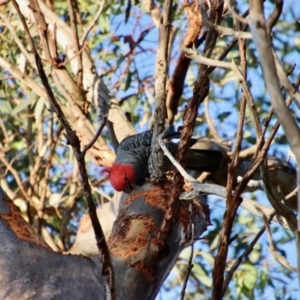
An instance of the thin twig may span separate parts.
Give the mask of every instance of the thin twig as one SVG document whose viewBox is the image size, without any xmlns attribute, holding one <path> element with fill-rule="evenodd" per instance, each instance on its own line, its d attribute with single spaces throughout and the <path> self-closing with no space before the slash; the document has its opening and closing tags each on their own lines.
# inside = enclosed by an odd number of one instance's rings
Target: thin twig
<svg viewBox="0 0 300 300">
<path fill-rule="evenodd" d="M 286 200 L 288 201 L 288 200 L 296 195 L 297 195 L 299 188 L 299 186 L 297 186 L 294 190 L 287 195 L 285 197 Z"/>
<path fill-rule="evenodd" d="M 225 0 L 226 6 L 227 4 L 228 9 L 235 19 L 236 19 L 241 23 L 247 24 L 248 25 L 249 23 L 250 22 L 243 17 L 238 14 L 231 5 L 231 4 L 230 0 Z"/>
<path fill-rule="evenodd" d="M 80 47 L 78 33 L 77 24 L 77 20 L 75 11 L 76 7 L 74 0 L 67 0 L 69 13 L 71 26 L 73 38 L 73 44 L 75 48 L 76 53 L 78 54 L 77 57 L 77 62 L 78 66 L 77 71 L 77 82 L 78 86 L 82 86 L 83 78 L 83 73 L 82 56 L 80 52 Z"/>
<path fill-rule="evenodd" d="M 271 34 L 271 31 L 272 29 L 276 24 L 279 19 L 282 12 L 283 4 L 283 0 L 275 0 L 275 7 L 273 11 L 269 17 L 266 23 L 266 28 L 269 35 Z"/>
<path fill-rule="evenodd" d="M 233 188 L 234 181 L 236 169 L 237 169 L 239 161 L 239 155 L 243 138 L 243 129 L 245 116 L 246 104 L 246 97 L 245 92 L 243 92 L 241 98 L 239 113 L 239 118 L 237 130 L 237 134 L 236 138 L 234 151 L 232 159 L 232 161 L 229 167 L 228 174 L 227 191 L 231 191 Z M 245 46 L 245 41 L 243 40 L 239 40 L 239 46 L 241 61 L 241 69 L 244 76 L 244 80 L 246 80 L 247 72 L 247 64 Z"/>
<path fill-rule="evenodd" d="M 99 5 L 99 8 L 93 20 L 89 26 L 85 31 L 82 37 L 81 38 L 79 43 L 82 48 L 84 43 L 87 38 L 87 37 L 90 32 L 96 24 L 103 10 L 104 6 L 106 2 L 105 0 L 102 0 Z"/>
<path fill-rule="evenodd" d="M 166 132 L 168 131 L 167 127 L 163 133 L 159 135 L 157 140 L 160 146 L 163 151 L 164 155 L 168 157 L 168 158 L 180 173 L 184 178 L 186 180 L 189 182 L 196 181 L 193 177 L 188 174 L 184 169 L 175 159 L 166 146 L 163 140 L 163 137 Z"/>
<path fill-rule="evenodd" d="M 204 110 L 205 118 L 211 134 L 213 137 L 217 142 L 222 144 L 223 143 L 223 139 L 221 137 L 218 133 L 214 126 L 213 121 L 209 113 L 209 104 L 208 97 L 206 97 L 204 101 Z"/>
<path fill-rule="evenodd" d="M 243 129 L 245 117 L 245 113 L 247 100 L 246 98 L 245 92 L 243 92 L 241 98 L 239 114 L 239 118 L 238 122 L 237 133 L 234 150 L 232 161 L 229 167 L 228 172 L 227 187 L 226 185 L 227 192 L 227 196 L 232 189 L 233 191 L 233 187 L 236 170 L 238 168 L 241 145 L 243 138 Z M 247 68 L 246 51 L 245 40 L 239 40 L 239 46 L 241 61 L 240 65 L 242 72 L 244 76 L 245 81 L 247 77 Z M 227 210 L 237 209 L 235 204 L 236 198 L 239 194 L 237 192 L 236 197 L 232 197 L 232 202 L 227 200 Z M 223 296 L 224 296 L 227 287 L 232 277 L 233 273 L 230 277 L 223 278 L 223 286 L 222 284 Z M 224 269 L 220 271 L 224 273 Z M 233 214 L 233 219 L 235 216 Z M 226 256 L 224 259 L 226 260 Z M 229 244 L 226 245 L 229 246 Z"/>
<path fill-rule="evenodd" d="M 167 100 L 166 99 L 168 123 L 171 125 L 174 123 L 175 116 L 177 113 L 180 98 L 181 98 L 184 88 L 184 84 L 188 69 L 190 65 L 191 60 L 188 58 L 181 52 L 178 57 L 173 73 L 168 83 Z M 199 40 L 198 38 L 202 31 L 203 24 L 202 19 L 201 9 L 198 1 L 194 1 L 190 2 L 185 0 L 183 2 L 183 7 L 187 20 L 187 26 L 185 36 L 182 43 L 188 47 L 194 45 L 198 48 L 201 43 L 205 41 L 207 35 L 206 31 Z"/>
<path fill-rule="evenodd" d="M 300 106 L 300 94 L 297 88 L 291 84 L 291 83 L 288 78 L 285 71 L 282 66 L 279 60 L 277 55 L 274 50 L 272 50 L 274 58 L 276 68 L 277 72 L 279 78 L 281 83 L 291 98 L 296 100 L 295 103 L 296 103 L 299 108 Z"/>
<path fill-rule="evenodd" d="M 81 54 L 85 49 L 87 47 L 88 43 L 84 43 L 81 47 L 80 50 L 69 59 L 65 61 L 58 63 L 58 67 L 60 67 L 58 68 L 66 66 L 67 64 L 79 55 L 81 55 Z"/>
<path fill-rule="evenodd" d="M 27 60 L 29 62 L 33 61 L 32 60 L 32 56 L 31 58 L 30 55 L 24 45 L 20 38 L 18 36 L 14 28 L 11 24 L 9 20 L 4 14 L 0 13 L 0 16 L 4 23 L 8 28 L 10 32 L 11 33 L 14 40 L 18 46 L 20 50 Z"/>
<path fill-rule="evenodd" d="M 252 39 L 252 36 L 250 32 L 246 32 L 241 30 L 237 31 L 231 28 L 225 27 L 218 25 L 215 24 L 209 21 L 205 13 L 202 14 L 202 15 L 204 23 L 209 29 L 217 32 L 220 36 L 220 37 L 225 36 L 231 36 L 237 39 Z"/>
<path fill-rule="evenodd" d="M 272 254 L 277 261 L 284 267 L 293 272 L 298 272 L 297 268 L 294 267 L 288 263 L 284 257 L 277 252 L 276 247 L 273 240 L 272 235 L 267 217 L 263 214 L 263 219 L 268 237 L 269 244 L 269 248 Z"/>
<path fill-rule="evenodd" d="M 27 202 L 32 204 L 31 198 L 26 189 L 25 188 L 19 173 L 12 165 L 13 160 L 17 158 L 20 154 L 20 157 L 23 153 L 21 152 L 13 158 L 12 161 L 8 162 L 5 157 L 6 156 L 1 153 L 0 156 L 0 161 L 4 164 L 6 168 L 5 173 L 9 171 L 12 174 L 16 181 L 17 185 Z M 0 147 L 1 151 L 2 150 L 1 148 L 3 147 Z"/>
<path fill-rule="evenodd" d="M 217 256 L 215 262 L 213 272 L 213 282 L 219 285 L 216 287 L 214 283 L 213 298 L 218 299 L 221 295 L 219 289 L 221 288 L 224 292 L 224 274 L 229 246 L 232 242 L 231 233 L 233 224 L 238 208 L 241 203 L 240 198 L 242 191 L 232 194 L 235 178 L 236 169 L 238 168 L 239 160 L 239 154 L 243 137 L 243 128 L 245 116 L 245 112 L 247 100 L 245 89 L 241 97 L 238 125 L 234 151 L 232 160 L 228 170 L 228 175 L 226 188 L 227 192 L 226 211 L 220 237 L 220 243 Z M 247 72 L 247 66 L 245 46 L 245 40 L 239 40 L 239 47 L 241 60 L 240 65 L 242 77 L 246 80 Z"/>
<path fill-rule="evenodd" d="M 108 117 L 108 115 L 105 115 L 95 135 L 91 141 L 86 145 L 82 151 L 82 152 L 83 157 L 90 148 L 91 148 L 98 138 L 102 132 L 106 124 L 107 119 Z"/>
<path fill-rule="evenodd" d="M 239 154 L 239 158 L 242 159 L 252 158 L 255 153 L 257 150 L 257 145 L 255 145 L 257 144 L 253 145 L 245 149 L 241 150 Z M 229 155 L 232 155 L 231 151 L 230 153 L 229 151 Z"/>
<path fill-rule="evenodd" d="M 185 292 L 187 285 L 187 284 L 189 277 L 194 265 L 193 264 L 194 248 L 194 223 L 192 223 L 191 226 L 192 233 L 191 240 L 191 252 L 189 258 L 188 265 L 184 282 L 182 288 L 180 298 L 182 300 L 184 300 Z"/>
<path fill-rule="evenodd" d="M 248 256 L 251 252 L 259 239 L 265 231 L 266 230 L 266 226 L 263 226 L 260 230 L 256 235 L 253 240 L 247 248 L 242 255 L 239 256 L 232 266 L 228 272 L 226 277 L 225 278 L 223 286 L 223 290 L 222 292 L 224 297 L 226 290 L 234 274 L 240 265 L 245 262 Z M 267 223 L 270 223 L 274 216 L 275 216 L 275 212 L 268 217 Z"/>
</svg>

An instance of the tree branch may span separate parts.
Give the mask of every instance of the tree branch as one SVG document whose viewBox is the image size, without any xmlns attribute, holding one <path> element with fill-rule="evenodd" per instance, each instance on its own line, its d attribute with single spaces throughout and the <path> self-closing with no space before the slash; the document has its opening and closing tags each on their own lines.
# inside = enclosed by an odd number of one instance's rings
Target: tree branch
<svg viewBox="0 0 300 300">
<path fill-rule="evenodd" d="M 269 93 L 274 111 L 282 125 L 296 158 L 298 166 L 300 164 L 300 139 L 299 128 L 296 123 L 285 104 L 281 92 L 272 50 L 272 46 L 269 35 L 267 33 L 266 24 L 263 12 L 263 3 L 258 0 L 250 0 L 250 25 L 252 34 L 254 38 L 254 42 L 257 48 L 260 58 L 263 74 L 267 89 Z M 297 237 L 298 259 L 298 270 L 300 273 L 300 194 L 298 194 L 298 216 Z M 300 182 L 300 174 L 298 169 L 298 186 Z"/>
<path fill-rule="evenodd" d="M 169 45 L 170 30 L 171 24 L 171 13 L 173 0 L 166 0 L 165 3 L 164 17 L 160 20 L 159 33 L 159 41 L 156 60 L 155 89 L 155 94 L 156 98 L 155 107 L 154 118 L 155 122 L 153 130 L 152 148 L 149 160 L 149 165 L 150 179 L 158 181 L 161 181 L 164 175 L 163 164 L 163 153 L 159 147 L 157 141 L 157 137 L 163 130 L 166 117 L 166 85 L 168 73 L 168 63 L 169 59 L 168 55 L 169 51 L 168 47 Z"/>
</svg>

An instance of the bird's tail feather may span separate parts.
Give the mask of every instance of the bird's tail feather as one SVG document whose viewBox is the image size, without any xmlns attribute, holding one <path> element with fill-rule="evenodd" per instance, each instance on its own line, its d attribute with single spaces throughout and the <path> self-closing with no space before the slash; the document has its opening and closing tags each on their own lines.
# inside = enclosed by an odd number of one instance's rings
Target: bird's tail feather
<svg viewBox="0 0 300 300">
<path fill-rule="evenodd" d="M 224 158 L 222 153 L 218 150 L 202 149 L 190 149 L 189 148 L 187 157 L 186 168 L 192 170 L 206 172 L 214 172 L 218 171 L 221 167 Z"/>
</svg>

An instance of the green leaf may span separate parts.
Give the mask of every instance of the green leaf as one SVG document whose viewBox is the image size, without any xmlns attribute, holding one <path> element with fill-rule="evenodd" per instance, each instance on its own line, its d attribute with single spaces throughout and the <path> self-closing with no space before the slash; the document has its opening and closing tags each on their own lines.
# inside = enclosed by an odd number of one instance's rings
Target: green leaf
<svg viewBox="0 0 300 300">
<path fill-rule="evenodd" d="M 213 265 L 215 258 L 210 252 L 206 253 L 208 252 L 200 251 L 200 252 L 199 256 L 200 254 L 209 264 Z"/>
<path fill-rule="evenodd" d="M 219 84 L 223 86 L 230 82 L 234 81 L 236 80 L 236 76 L 234 72 L 232 71 L 228 71 L 230 72 L 226 72 L 228 73 L 223 77 L 222 78 L 219 82 Z"/>
<path fill-rule="evenodd" d="M 128 90 L 129 86 L 130 87 L 132 79 L 132 74 L 133 73 L 129 72 L 127 78 L 124 89 L 124 91 Z"/>
<path fill-rule="evenodd" d="M 131 0 L 127 0 L 127 3 L 125 11 L 125 24 L 127 23 L 130 16 L 131 6 L 132 8 Z"/>
<path fill-rule="evenodd" d="M 100 27 L 102 31 L 107 32 L 109 32 L 110 23 L 109 16 L 104 14 L 101 14 L 99 18 L 99 27 Z"/>
<path fill-rule="evenodd" d="M 43 111 L 44 106 L 45 102 L 43 98 L 39 98 L 37 102 L 35 107 L 34 114 L 36 120 L 40 120 L 39 119 Z"/>
<path fill-rule="evenodd" d="M 200 282 L 206 286 L 209 287 L 213 286 L 212 285 L 212 278 L 209 276 L 207 274 L 204 270 L 202 266 L 199 264 L 194 264 L 192 271 L 194 275 L 199 281 Z"/>
<path fill-rule="evenodd" d="M 23 100 L 15 107 L 11 113 L 11 116 L 14 116 L 25 109 L 27 107 L 36 99 L 33 98 L 31 99 Z"/>
<path fill-rule="evenodd" d="M 242 268 L 247 270 L 246 274 L 247 274 L 244 279 L 244 284 L 249 290 L 253 290 L 255 288 L 258 277 L 258 271 L 256 267 L 252 265 L 248 264 L 245 264 Z"/>
<path fill-rule="evenodd" d="M 9 101 L 0 101 L 0 112 L 4 113 L 11 114 L 11 113 L 13 110 L 12 106 L 10 105 Z"/>
</svg>

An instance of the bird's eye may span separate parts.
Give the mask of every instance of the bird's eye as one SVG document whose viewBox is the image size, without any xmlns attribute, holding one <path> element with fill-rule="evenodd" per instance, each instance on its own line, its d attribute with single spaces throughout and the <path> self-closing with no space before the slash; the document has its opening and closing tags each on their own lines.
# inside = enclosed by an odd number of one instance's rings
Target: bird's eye
<svg viewBox="0 0 300 300">
<path fill-rule="evenodd" d="M 128 181 L 128 179 L 126 175 L 124 178 L 125 181 Z"/>
</svg>

